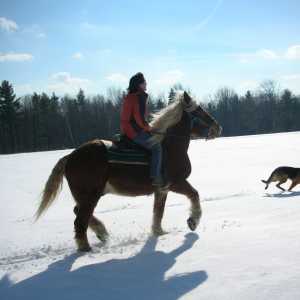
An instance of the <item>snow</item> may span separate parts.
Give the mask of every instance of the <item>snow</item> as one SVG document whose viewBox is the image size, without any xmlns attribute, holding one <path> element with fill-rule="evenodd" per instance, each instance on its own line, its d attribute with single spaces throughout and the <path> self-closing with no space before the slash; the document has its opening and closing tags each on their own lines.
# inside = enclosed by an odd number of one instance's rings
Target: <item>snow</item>
<svg viewBox="0 0 300 300">
<path fill-rule="evenodd" d="M 110 240 L 105 246 L 89 231 L 89 239 L 94 251 L 84 254 L 77 254 L 73 237 L 73 201 L 66 181 L 62 192 L 55 203 L 41 220 L 35 223 L 33 218 L 42 188 L 52 168 L 59 158 L 72 150 L 65 150 L 0 156 L 0 299 L 111 299 L 300 299 L 300 185 L 291 192 L 281 193 L 272 183 L 267 194 L 260 179 L 267 179 L 273 169 L 282 165 L 299 167 L 300 132 L 226 138 L 221 138 L 211 141 L 192 141 L 189 152 L 194 170 L 189 180 L 200 193 L 203 212 L 203 217 L 196 232 L 190 233 L 186 224 L 190 202 L 181 195 L 169 193 L 162 226 L 170 233 L 157 239 L 150 236 L 153 197 L 130 198 L 108 195 L 100 199 L 95 214 L 103 221 L 110 233 Z"/>
</svg>

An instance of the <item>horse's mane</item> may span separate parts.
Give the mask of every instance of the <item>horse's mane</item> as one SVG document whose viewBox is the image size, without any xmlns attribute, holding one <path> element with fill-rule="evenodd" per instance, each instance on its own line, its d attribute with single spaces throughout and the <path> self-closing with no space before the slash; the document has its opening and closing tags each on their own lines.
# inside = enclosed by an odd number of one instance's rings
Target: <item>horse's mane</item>
<svg viewBox="0 0 300 300">
<path fill-rule="evenodd" d="M 169 105 L 153 115 L 153 119 L 150 124 L 153 129 L 162 134 L 153 134 L 152 140 L 154 143 L 159 142 L 164 138 L 164 134 L 167 130 L 169 128 L 178 123 L 181 119 L 183 111 L 187 109 L 187 108 L 191 111 L 196 108 L 197 105 L 195 101 L 192 100 L 190 104 L 185 104 L 183 92 L 177 92 L 175 96 L 174 102 Z"/>
</svg>

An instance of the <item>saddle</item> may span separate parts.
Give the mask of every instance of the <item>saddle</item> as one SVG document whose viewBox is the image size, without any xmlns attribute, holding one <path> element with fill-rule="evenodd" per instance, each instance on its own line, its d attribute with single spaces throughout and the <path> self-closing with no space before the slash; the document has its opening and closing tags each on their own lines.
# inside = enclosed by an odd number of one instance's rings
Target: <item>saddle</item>
<svg viewBox="0 0 300 300">
<path fill-rule="evenodd" d="M 110 163 L 134 164 L 148 165 L 151 155 L 150 151 L 146 149 L 135 143 L 124 135 L 118 134 L 113 137 L 112 141 L 112 145 L 107 149 L 108 153 L 108 159 Z"/>
<path fill-rule="evenodd" d="M 124 135 L 116 134 L 113 138 L 109 147 L 106 144 L 108 156 L 108 162 L 112 164 L 140 165 L 149 165 L 151 157 L 151 151 L 146 149 L 139 145 L 135 143 Z M 163 168 L 162 172 L 164 177 L 167 178 L 167 172 L 164 166 L 164 159 L 163 161 Z"/>
</svg>

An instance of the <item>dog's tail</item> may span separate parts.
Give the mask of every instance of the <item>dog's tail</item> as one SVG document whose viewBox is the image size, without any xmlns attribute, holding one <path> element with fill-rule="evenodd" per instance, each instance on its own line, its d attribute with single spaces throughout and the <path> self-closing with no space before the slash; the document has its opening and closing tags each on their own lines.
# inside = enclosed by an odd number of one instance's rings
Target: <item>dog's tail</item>
<svg viewBox="0 0 300 300">
<path fill-rule="evenodd" d="M 266 189 L 267 189 L 269 185 L 273 180 L 273 176 L 275 175 L 276 171 L 275 169 L 271 174 L 269 178 L 266 180 L 260 180 L 265 184 L 266 184 L 265 190 Z"/>
<path fill-rule="evenodd" d="M 265 185 L 266 183 L 265 190 L 268 189 L 269 183 L 270 185 L 269 179 L 267 180 L 261 180 Z"/>
</svg>

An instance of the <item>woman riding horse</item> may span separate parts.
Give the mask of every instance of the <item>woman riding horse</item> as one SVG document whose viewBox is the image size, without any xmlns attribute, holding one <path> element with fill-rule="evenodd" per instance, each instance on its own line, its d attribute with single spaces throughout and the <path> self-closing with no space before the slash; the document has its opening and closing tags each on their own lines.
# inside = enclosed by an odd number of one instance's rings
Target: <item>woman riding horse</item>
<svg viewBox="0 0 300 300">
<path fill-rule="evenodd" d="M 169 189 L 162 192 L 153 186 L 149 177 L 149 165 L 136 165 L 113 163 L 109 163 L 109 154 L 107 148 L 111 142 L 97 139 L 84 144 L 59 160 L 54 167 L 48 179 L 44 189 L 42 199 L 36 214 L 38 219 L 53 202 L 56 197 L 65 176 L 76 204 L 74 210 L 76 217 L 74 222 L 76 243 L 79 251 L 87 251 L 91 250 L 87 237 L 87 229 L 89 226 L 103 243 L 107 238 L 108 233 L 103 223 L 92 214 L 100 198 L 106 194 L 113 194 L 129 196 L 149 195 L 154 193 L 154 202 L 152 231 L 153 235 L 160 235 L 164 233 L 161 224 L 165 206 L 168 190 L 177 193 L 185 195 L 191 202 L 190 217 L 186 220 L 190 230 L 195 230 L 199 223 L 202 212 L 200 204 L 200 198 L 197 191 L 187 180 L 191 172 L 191 165 L 188 155 L 188 150 L 191 137 L 201 137 L 214 138 L 220 136 L 221 128 L 214 118 L 192 99 L 185 91 L 184 93 L 178 95 L 177 100 L 157 114 L 151 123 L 151 128 L 161 134 L 152 136 L 153 142 L 160 142 L 165 154 L 164 163 L 168 175 Z M 205 129 L 209 130 L 207 135 Z"/>
<path fill-rule="evenodd" d="M 148 94 L 146 93 L 147 83 L 142 73 L 138 73 L 131 77 L 129 84 L 128 93 L 124 99 L 121 112 L 121 131 L 131 140 L 135 143 L 151 151 L 151 156 L 150 177 L 152 181 L 152 185 L 162 189 L 166 187 L 162 174 L 162 148 L 160 142 L 152 143 L 151 138 L 152 136 L 151 131 L 151 127 L 146 120 L 147 110 L 148 112 L 147 103 Z"/>
</svg>

